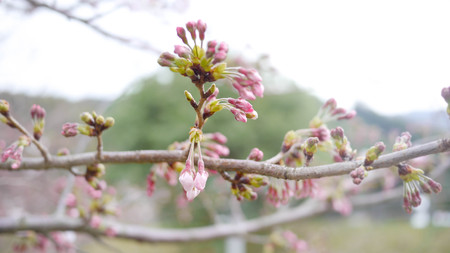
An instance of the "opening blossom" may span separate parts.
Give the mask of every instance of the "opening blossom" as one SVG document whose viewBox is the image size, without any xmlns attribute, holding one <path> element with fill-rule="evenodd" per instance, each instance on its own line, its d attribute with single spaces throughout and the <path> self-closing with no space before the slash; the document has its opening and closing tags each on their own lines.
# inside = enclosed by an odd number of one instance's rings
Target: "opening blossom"
<svg viewBox="0 0 450 253">
<path fill-rule="evenodd" d="M 192 128 L 190 132 L 190 145 L 188 157 L 186 161 L 185 168 L 180 172 L 179 180 L 185 191 L 187 199 L 191 201 L 205 188 L 207 179 L 209 175 L 205 169 L 201 151 L 200 144 L 202 136 L 202 131 L 196 128 Z M 198 171 L 195 170 L 194 159 L 194 152 L 196 144 L 198 149 Z"/>
</svg>

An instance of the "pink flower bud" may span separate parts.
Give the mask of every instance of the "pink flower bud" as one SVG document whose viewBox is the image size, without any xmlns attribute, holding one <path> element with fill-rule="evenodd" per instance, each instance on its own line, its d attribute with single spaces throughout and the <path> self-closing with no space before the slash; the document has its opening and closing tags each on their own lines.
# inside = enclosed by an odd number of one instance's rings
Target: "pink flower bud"
<svg viewBox="0 0 450 253">
<path fill-rule="evenodd" d="M 184 44 L 188 44 L 186 36 L 186 32 L 184 28 L 180 27 L 178 27 L 176 28 L 178 37 L 180 37 L 182 40 Z"/>
<path fill-rule="evenodd" d="M 234 114 L 236 120 L 239 121 L 246 123 L 247 122 L 247 118 L 245 113 L 243 111 L 232 108 L 230 111 Z"/>
<path fill-rule="evenodd" d="M 190 33 L 193 40 L 195 41 L 196 37 L 196 23 L 192 21 L 191 21 L 187 23 L 186 22 L 186 27 L 187 29 Z"/>
<path fill-rule="evenodd" d="M 227 53 L 223 51 L 220 51 L 215 54 L 214 55 L 213 64 L 215 64 L 221 62 L 225 60 L 227 56 Z"/>
<path fill-rule="evenodd" d="M 147 196 L 151 197 L 153 195 L 155 188 L 155 184 L 154 171 L 152 171 L 148 174 L 147 179 Z"/>
<path fill-rule="evenodd" d="M 343 116 L 336 118 L 339 120 L 349 120 L 355 117 L 357 113 L 355 110 L 353 110 L 349 112 Z"/>
<path fill-rule="evenodd" d="M 201 41 L 203 41 L 205 37 L 205 32 L 207 27 L 206 23 L 201 20 L 198 20 L 197 23 L 197 28 L 199 32 L 199 37 Z"/>
<path fill-rule="evenodd" d="M 106 236 L 111 237 L 115 237 L 117 235 L 117 231 L 112 227 L 108 227 L 105 231 Z"/>
<path fill-rule="evenodd" d="M 446 102 L 450 104 L 450 87 L 447 87 L 443 88 L 441 92 L 441 96 L 443 97 Z"/>
<path fill-rule="evenodd" d="M 178 55 L 180 57 L 185 58 L 189 58 L 190 50 L 190 49 L 184 46 L 179 45 L 175 45 L 175 48 L 174 53 Z"/>
<path fill-rule="evenodd" d="M 241 110 L 245 112 L 253 112 L 253 110 L 252 106 L 249 102 L 244 99 L 240 98 L 236 99 L 230 98 L 229 97 L 228 102 L 236 107 L 236 108 Z"/>
<path fill-rule="evenodd" d="M 334 98 L 330 98 L 330 99 L 326 101 L 322 107 L 323 108 L 331 107 L 330 108 L 330 110 L 334 110 L 337 106 L 337 103 L 335 99 Z"/>
<path fill-rule="evenodd" d="M 196 188 L 200 191 L 204 190 L 208 176 L 209 176 L 207 171 L 203 169 L 203 171 L 200 171 L 200 168 L 195 177 L 195 188 Z M 199 169 L 200 167 L 200 161 L 199 163 Z"/>
<path fill-rule="evenodd" d="M 76 207 L 77 201 L 76 197 L 73 193 L 69 193 L 66 198 L 66 202 L 65 202 L 67 207 L 71 207 L 72 208 Z"/>
<path fill-rule="evenodd" d="M 263 158 L 263 152 L 257 148 L 253 148 L 250 153 L 248 157 L 247 158 L 247 159 L 257 161 L 261 161 Z"/>
<path fill-rule="evenodd" d="M 90 226 L 93 228 L 99 228 L 102 220 L 100 216 L 96 215 L 93 215 L 91 218 L 90 222 Z"/>
<path fill-rule="evenodd" d="M 61 134 L 66 137 L 72 137 L 77 135 L 78 133 L 78 124 L 76 123 L 65 123 L 62 128 L 62 130 Z"/>
<path fill-rule="evenodd" d="M 238 92 L 240 97 L 244 99 L 250 100 L 254 100 L 256 99 L 255 94 L 251 92 L 251 91 L 247 89 L 237 82 L 233 82 L 233 86 Z"/>
<path fill-rule="evenodd" d="M 228 47 L 227 43 L 223 42 L 222 42 L 219 44 L 218 51 L 222 51 L 226 53 L 228 52 Z"/>
<path fill-rule="evenodd" d="M 194 187 L 194 176 L 193 171 L 189 168 L 188 170 L 187 161 L 186 164 L 186 168 L 182 170 L 181 174 L 180 172 L 179 180 L 185 191 L 187 192 L 193 189 Z"/>
<path fill-rule="evenodd" d="M 211 134 L 211 138 L 214 142 L 215 141 L 221 144 L 225 144 L 227 141 L 227 137 L 222 134 L 218 132 Z"/>
</svg>

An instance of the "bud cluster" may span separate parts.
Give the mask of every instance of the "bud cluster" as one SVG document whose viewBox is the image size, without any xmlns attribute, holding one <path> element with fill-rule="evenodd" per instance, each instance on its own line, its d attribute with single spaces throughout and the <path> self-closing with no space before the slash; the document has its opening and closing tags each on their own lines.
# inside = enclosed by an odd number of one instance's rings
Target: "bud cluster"
<svg viewBox="0 0 450 253">
<path fill-rule="evenodd" d="M 233 86 L 238 92 L 243 99 L 255 100 L 256 96 L 262 97 L 264 90 L 262 83 L 262 79 L 255 69 L 235 68 L 228 68 L 225 61 L 227 56 L 228 50 L 227 44 L 223 42 L 219 43 L 215 41 L 208 41 L 206 51 L 202 48 L 205 36 L 206 25 L 203 21 L 199 20 L 196 22 L 187 22 L 186 29 L 182 27 L 177 27 L 177 35 L 182 41 L 184 45 L 176 45 L 174 51 L 175 55 L 166 51 L 159 56 L 158 63 L 164 67 L 169 67 L 171 71 L 181 74 L 181 75 L 189 77 L 194 84 L 201 85 L 207 82 L 213 82 L 222 79 L 226 79 L 230 80 Z M 187 29 L 193 42 L 192 46 L 188 41 L 186 30 Z M 200 40 L 200 46 L 197 42 L 197 33 Z"/>
<path fill-rule="evenodd" d="M 397 165 L 399 177 L 403 180 L 403 207 L 407 213 L 412 213 L 412 207 L 418 207 L 421 203 L 420 191 L 423 191 L 425 193 L 438 193 L 442 191 L 442 187 L 439 183 L 428 177 L 424 175 L 424 171 L 420 169 L 412 167 L 410 164 L 402 163 Z"/>
<path fill-rule="evenodd" d="M 412 146 L 411 139 L 412 135 L 408 132 L 404 132 L 399 136 L 397 137 L 395 142 L 393 146 L 393 151 L 398 151 L 406 149 Z"/>
<path fill-rule="evenodd" d="M 336 100 L 332 98 L 328 100 L 327 100 L 310 122 L 309 124 L 311 128 L 318 128 L 324 124 L 331 121 L 338 120 L 348 120 L 354 118 L 356 115 L 356 111 L 353 110 L 349 112 L 342 108 L 338 108 Z"/>
<path fill-rule="evenodd" d="M 233 98 L 221 98 L 217 99 L 216 97 L 219 91 L 217 87 L 214 94 L 207 99 L 206 104 L 203 115 L 204 118 L 208 118 L 216 112 L 221 111 L 219 110 L 225 109 L 229 110 L 234 116 L 237 121 L 243 122 L 247 122 L 247 119 L 251 119 L 256 120 L 258 116 L 257 112 L 253 109 L 252 105 L 246 100 L 242 98 L 235 99 Z"/>
<path fill-rule="evenodd" d="M 99 190 L 103 190 L 106 188 L 106 184 L 104 181 L 100 181 L 99 178 L 100 178 L 105 174 L 106 168 L 103 163 L 93 163 L 95 164 L 88 165 L 86 171 L 85 176 L 84 176 L 86 180 L 94 189 Z"/>
<path fill-rule="evenodd" d="M 66 212 L 68 216 L 75 218 L 83 218 L 87 220 L 92 228 L 103 230 L 107 236 L 114 236 L 116 232 L 113 227 L 107 227 L 103 225 L 103 216 L 118 215 L 119 213 L 115 199 L 116 191 L 113 187 L 108 187 L 104 181 L 99 183 L 102 189 L 100 190 L 93 188 L 92 184 L 81 177 L 76 177 L 75 181 L 75 185 L 72 192 L 67 195 L 65 200 Z"/>
<path fill-rule="evenodd" d="M 277 230 L 271 234 L 269 238 L 269 242 L 265 244 L 263 249 L 263 253 L 271 253 L 278 252 L 277 247 L 283 250 L 279 252 L 294 252 L 298 253 L 309 252 L 309 247 L 306 241 L 299 239 L 296 234 L 289 230 L 281 231 Z"/>
<path fill-rule="evenodd" d="M 113 126 L 115 122 L 114 118 L 110 117 L 105 117 L 101 115 L 97 115 L 95 112 L 89 113 L 90 112 L 85 112 L 80 115 L 81 120 L 86 124 L 70 123 L 66 123 L 63 125 L 61 134 L 66 137 L 72 137 L 77 135 L 78 133 L 89 136 L 99 136 L 105 130 Z"/>
<path fill-rule="evenodd" d="M 17 239 L 13 243 L 13 252 L 53 252 L 51 249 L 51 245 L 53 244 L 57 252 L 74 252 L 75 248 L 72 238 L 72 232 L 67 232 L 57 231 L 43 234 L 28 230 L 29 231 L 21 231 L 16 233 Z"/>
<path fill-rule="evenodd" d="M 23 152 L 25 147 L 28 147 L 31 143 L 31 142 L 30 138 L 24 135 L 20 136 L 18 140 L 13 143 L 2 152 L 1 157 L 1 162 L 3 163 L 7 161 L 9 159 L 13 160 L 13 162 L 11 166 L 12 169 L 16 169 L 20 166 L 22 159 Z"/>
<path fill-rule="evenodd" d="M 227 178 L 227 180 L 231 182 L 231 191 L 236 197 L 239 201 L 243 200 L 244 198 L 250 200 L 255 200 L 257 197 L 257 193 L 251 187 L 258 188 L 267 185 L 268 181 L 267 177 L 259 175 L 240 173 L 242 172 L 236 172 L 234 178 Z M 261 161 L 263 158 L 263 152 L 257 148 L 253 148 L 247 158 L 248 160 Z"/>
<path fill-rule="evenodd" d="M 362 181 L 364 178 L 368 176 L 368 171 L 372 170 L 372 167 L 370 166 L 374 161 L 378 159 L 381 154 L 385 149 L 385 146 L 383 142 L 379 142 L 374 145 L 374 146 L 370 147 L 366 153 L 364 163 L 359 167 L 353 170 L 350 174 L 354 184 L 359 185 Z"/>
<path fill-rule="evenodd" d="M 33 123 L 33 135 L 36 140 L 39 140 L 43 134 L 45 122 L 44 118 L 45 118 L 46 113 L 45 109 L 38 105 L 34 104 L 33 105 L 30 112 Z"/>
<path fill-rule="evenodd" d="M 356 152 L 356 150 L 352 150 L 350 143 L 344 133 L 344 131 L 341 127 L 337 127 L 337 128 L 331 130 L 330 133 L 331 136 L 336 149 L 337 156 L 335 156 L 335 160 L 336 162 L 341 161 L 348 161 L 352 160 L 355 156 Z"/>
</svg>

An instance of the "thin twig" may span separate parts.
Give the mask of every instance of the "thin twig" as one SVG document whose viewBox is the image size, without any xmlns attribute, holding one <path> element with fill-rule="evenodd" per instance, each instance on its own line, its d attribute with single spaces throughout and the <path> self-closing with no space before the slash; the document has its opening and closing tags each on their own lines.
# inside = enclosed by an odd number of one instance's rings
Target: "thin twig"
<svg viewBox="0 0 450 253">
<path fill-rule="evenodd" d="M 34 138 L 34 136 L 29 133 L 15 118 L 10 115 L 9 115 L 6 117 L 9 122 L 10 123 L 23 134 L 27 136 L 31 141 L 38 149 L 43 157 L 45 162 L 49 162 L 51 158 L 51 156 L 47 150 L 39 141 Z"/>
<path fill-rule="evenodd" d="M 71 11 L 60 9 L 55 6 L 49 5 L 45 3 L 34 0 L 26 0 L 32 7 L 37 8 L 43 8 L 54 12 L 64 16 L 69 19 L 77 21 L 85 25 L 104 36 L 109 38 L 120 42 L 128 46 L 138 49 L 148 51 L 159 54 L 161 51 L 155 48 L 148 43 L 142 40 L 127 38 L 111 33 L 96 25 L 91 22 L 98 19 L 98 17 L 94 16 L 90 18 L 85 19 L 74 15 L 69 12 Z"/>
</svg>

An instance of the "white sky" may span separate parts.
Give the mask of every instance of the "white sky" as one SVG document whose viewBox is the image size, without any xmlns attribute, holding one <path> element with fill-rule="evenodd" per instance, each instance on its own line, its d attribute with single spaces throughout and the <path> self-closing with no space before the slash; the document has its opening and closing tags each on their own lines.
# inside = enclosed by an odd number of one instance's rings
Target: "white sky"
<svg viewBox="0 0 450 253">
<path fill-rule="evenodd" d="M 162 51 L 173 51 L 173 44 L 181 44 L 175 32 L 175 26 L 183 26 L 187 21 L 201 19 L 208 23 L 207 40 L 227 41 L 231 51 L 242 52 L 249 49 L 249 54 L 269 54 L 274 67 L 283 74 L 295 80 L 302 87 L 325 99 L 333 97 L 344 107 L 350 107 L 357 101 L 362 101 L 378 112 L 390 115 L 414 110 L 445 109 L 445 102 L 440 96 L 440 89 L 450 85 L 450 1 L 403 1 L 389 0 L 367 1 L 353 0 L 335 1 L 287 1 L 191 0 L 189 7 L 185 12 L 165 12 L 157 14 L 142 11 L 134 12 L 123 10 L 110 15 L 101 22 L 102 27 L 117 34 L 135 36 L 149 41 Z M 113 98 L 119 96 L 129 84 L 159 68 L 156 62 L 158 56 L 129 48 L 102 36 L 82 25 L 46 11 L 42 11 L 27 18 L 13 13 L 0 10 L 0 90 L 61 95 L 75 99 L 85 97 L 102 97 Z"/>
</svg>

